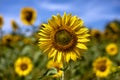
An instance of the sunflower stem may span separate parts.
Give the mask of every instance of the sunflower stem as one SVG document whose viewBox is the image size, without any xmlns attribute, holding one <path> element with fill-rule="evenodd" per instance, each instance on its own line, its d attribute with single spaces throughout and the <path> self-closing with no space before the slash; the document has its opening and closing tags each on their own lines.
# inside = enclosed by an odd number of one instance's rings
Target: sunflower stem
<svg viewBox="0 0 120 80">
<path fill-rule="evenodd" d="M 61 80 L 64 80 L 64 70 L 62 74 Z"/>
<path fill-rule="evenodd" d="M 25 76 L 23 76 L 22 75 L 21 80 L 25 80 Z"/>
<path fill-rule="evenodd" d="M 63 70 L 64 69 L 65 69 L 65 70 L 64 70 L 63 71 L 61 78 L 61 80 L 65 80 L 65 71 L 66 69 L 64 68 L 66 67 L 65 64 L 65 62 L 63 62 Z"/>
<path fill-rule="evenodd" d="M 0 58 L 2 55 L 2 50 L 3 52 L 2 47 L 2 36 L 3 36 L 2 32 L 2 28 L 0 28 Z"/>
</svg>

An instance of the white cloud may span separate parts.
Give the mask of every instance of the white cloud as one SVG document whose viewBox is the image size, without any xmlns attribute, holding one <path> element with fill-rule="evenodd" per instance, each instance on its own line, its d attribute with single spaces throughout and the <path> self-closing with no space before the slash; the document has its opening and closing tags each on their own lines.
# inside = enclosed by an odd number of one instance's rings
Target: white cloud
<svg viewBox="0 0 120 80">
<path fill-rule="evenodd" d="M 87 5 L 80 5 L 82 6 L 81 11 L 82 12 L 78 15 L 81 16 L 87 23 L 96 22 L 96 21 L 99 22 L 97 21 L 108 20 L 108 21 L 111 20 L 120 18 L 120 15 L 117 13 L 113 11 L 116 5 L 112 5 L 112 3 L 108 5 L 104 4 L 99 4 L 99 2 L 88 2 Z M 77 8 L 76 11 L 78 11 Z M 79 10 L 80 12 L 80 9 Z"/>
<path fill-rule="evenodd" d="M 44 2 L 40 4 L 40 7 L 44 8 L 42 9 L 47 9 L 53 11 L 53 10 L 57 10 L 62 11 L 70 9 L 72 7 L 68 4 L 61 4 L 63 3 L 59 4 L 55 3 L 57 4 L 53 3 L 49 3 L 51 2 L 47 3 L 49 2 Z"/>
</svg>

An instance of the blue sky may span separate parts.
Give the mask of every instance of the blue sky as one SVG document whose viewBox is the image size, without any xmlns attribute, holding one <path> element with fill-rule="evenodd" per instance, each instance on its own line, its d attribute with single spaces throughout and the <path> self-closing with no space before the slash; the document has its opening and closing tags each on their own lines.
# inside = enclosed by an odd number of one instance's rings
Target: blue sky
<svg viewBox="0 0 120 80">
<path fill-rule="evenodd" d="M 42 23 L 43 22 L 47 22 L 48 19 L 51 18 L 52 15 L 57 15 L 55 14 L 60 13 L 62 16 L 64 12 L 68 13 L 72 13 L 72 15 L 75 15 L 81 18 L 84 22 L 85 26 L 96 29 L 103 30 L 105 25 L 109 22 L 114 20 L 115 19 L 120 20 L 120 0 L 0 0 L 0 16 L 1 14 L 4 18 L 5 24 L 4 22 L 3 30 L 6 31 L 6 32 L 11 30 L 10 20 L 14 19 L 20 26 L 25 26 L 21 23 L 20 18 L 20 12 L 21 8 L 26 7 L 30 7 L 34 8 L 37 12 L 38 17 L 37 18 L 35 25 L 38 25 Z"/>
</svg>

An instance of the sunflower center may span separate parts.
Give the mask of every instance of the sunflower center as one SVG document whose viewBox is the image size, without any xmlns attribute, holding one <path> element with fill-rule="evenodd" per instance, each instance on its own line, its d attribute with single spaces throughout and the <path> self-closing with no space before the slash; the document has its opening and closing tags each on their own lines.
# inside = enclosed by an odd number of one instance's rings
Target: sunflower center
<svg viewBox="0 0 120 80">
<path fill-rule="evenodd" d="M 103 72 L 106 70 L 106 66 L 104 65 L 102 66 L 101 67 L 100 65 L 99 70 Z"/>
<path fill-rule="evenodd" d="M 111 48 L 110 51 L 114 51 L 114 48 Z"/>
<path fill-rule="evenodd" d="M 66 45 L 70 43 L 72 39 L 72 35 L 67 31 L 65 30 L 61 30 L 57 32 L 55 36 L 55 39 L 56 43 L 60 44 L 61 45 Z"/>
<path fill-rule="evenodd" d="M 6 39 L 8 43 L 12 41 L 11 40 L 9 37 L 8 39 Z"/>
<path fill-rule="evenodd" d="M 52 43 L 55 49 L 59 50 L 60 51 L 69 51 L 74 48 L 77 42 L 77 38 L 76 34 L 69 29 L 63 28 L 65 29 L 59 29 L 52 34 L 52 39 L 53 39 Z"/>
<path fill-rule="evenodd" d="M 104 61 L 99 62 L 97 66 L 97 69 L 103 72 L 105 71 L 107 67 L 106 64 L 106 60 L 102 60 Z"/>
<path fill-rule="evenodd" d="M 33 12 L 29 11 L 27 12 L 26 13 L 26 17 L 25 17 L 27 21 L 31 21 L 32 17 L 32 13 Z"/>
<path fill-rule="evenodd" d="M 23 70 L 23 71 L 27 69 L 28 67 L 28 65 L 24 63 L 22 64 L 21 64 L 20 68 L 21 66 L 21 70 Z"/>
</svg>

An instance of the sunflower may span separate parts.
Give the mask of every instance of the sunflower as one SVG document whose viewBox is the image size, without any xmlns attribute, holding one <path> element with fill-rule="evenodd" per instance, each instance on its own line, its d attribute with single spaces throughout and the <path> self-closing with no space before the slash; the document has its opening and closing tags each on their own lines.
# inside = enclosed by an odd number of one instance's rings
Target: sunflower
<svg viewBox="0 0 120 80">
<path fill-rule="evenodd" d="M 33 67 L 32 63 L 30 59 L 31 58 L 25 57 L 21 57 L 17 59 L 14 65 L 15 69 L 15 72 L 20 76 L 24 76 L 28 75 L 31 71 Z"/>
<path fill-rule="evenodd" d="M 56 16 L 52 16 L 52 19 L 49 19 L 47 24 L 42 24 L 41 28 L 38 34 L 39 34 L 39 43 L 40 49 L 44 52 L 42 53 L 47 53 L 49 58 L 53 58 L 54 61 L 58 61 L 58 62 L 62 61 L 69 62 L 70 59 L 73 59 L 71 60 L 76 61 L 76 59 L 80 57 L 82 52 L 80 52 L 87 49 L 87 48 L 85 44 L 85 43 L 89 41 L 88 36 L 91 36 L 88 33 L 88 28 L 87 28 L 83 25 L 83 21 L 79 18 L 77 16 L 73 16 L 70 14 L 67 15 L 65 12 L 62 18 L 59 14 Z"/>
<path fill-rule="evenodd" d="M 9 34 L 5 35 L 4 35 L 2 39 L 2 44 L 5 45 L 11 45 L 13 42 L 13 36 Z"/>
<path fill-rule="evenodd" d="M 102 77 L 100 78 L 107 77 L 109 75 L 112 67 L 112 63 L 108 58 L 104 57 L 100 57 L 96 59 L 93 63 L 93 70 L 95 73 L 97 77 Z"/>
<path fill-rule="evenodd" d="M 15 44 L 19 41 L 21 40 L 21 36 L 17 35 L 16 35 L 7 34 L 3 36 L 2 39 L 2 45 L 4 45 L 9 46 L 9 47 L 14 45 Z"/>
<path fill-rule="evenodd" d="M 63 72 L 61 69 L 63 68 L 63 66 L 62 62 L 55 62 L 52 60 L 50 60 L 47 65 L 47 67 L 48 69 L 53 68 L 53 67 L 57 69 L 57 73 L 53 75 L 54 78 L 59 77 L 61 77 Z"/>
<path fill-rule="evenodd" d="M 115 22 L 111 22 L 109 25 L 112 31 L 116 33 L 120 32 L 119 31 L 119 29 Z"/>
<path fill-rule="evenodd" d="M 3 18 L 4 17 L 0 16 L 0 30 L 2 28 L 4 21 L 3 22 Z"/>
<path fill-rule="evenodd" d="M 115 43 L 111 43 L 106 46 L 106 51 L 109 55 L 113 56 L 117 54 L 118 52 L 118 48 L 116 44 Z"/>
<path fill-rule="evenodd" d="M 101 39 L 102 35 L 102 34 L 99 30 L 95 29 L 92 29 L 90 32 L 92 38 L 99 39 Z"/>
<path fill-rule="evenodd" d="M 22 8 L 20 16 L 22 22 L 26 25 L 33 25 L 36 20 L 37 14 L 36 12 L 33 8 L 27 7 L 23 8 Z"/>
<path fill-rule="evenodd" d="M 17 23 L 13 20 L 11 20 L 11 23 L 13 31 L 15 31 L 19 28 Z"/>
</svg>

